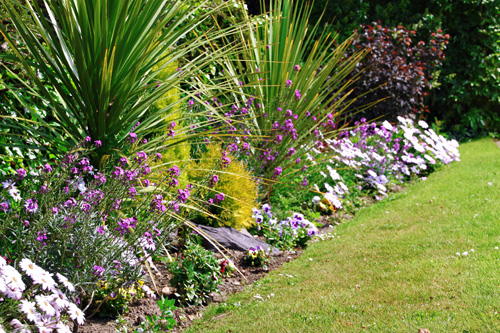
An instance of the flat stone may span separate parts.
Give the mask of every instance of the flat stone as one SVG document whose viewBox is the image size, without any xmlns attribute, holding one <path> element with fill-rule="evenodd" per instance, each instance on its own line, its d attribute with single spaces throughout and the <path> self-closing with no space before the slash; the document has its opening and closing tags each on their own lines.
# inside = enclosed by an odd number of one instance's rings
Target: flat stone
<svg viewBox="0 0 500 333">
<path fill-rule="evenodd" d="M 264 242 L 254 238 L 250 235 L 241 232 L 231 227 L 221 227 L 217 228 L 201 225 L 196 225 L 200 230 L 200 234 L 202 234 L 202 245 L 206 248 L 216 252 L 217 249 L 212 243 L 215 243 L 218 247 L 245 252 L 251 247 L 255 248 L 259 246 L 264 249 L 267 253 L 271 252 L 271 255 L 277 255 L 281 252 L 276 248 Z M 211 241 L 210 243 L 203 235 L 204 233 Z"/>
</svg>

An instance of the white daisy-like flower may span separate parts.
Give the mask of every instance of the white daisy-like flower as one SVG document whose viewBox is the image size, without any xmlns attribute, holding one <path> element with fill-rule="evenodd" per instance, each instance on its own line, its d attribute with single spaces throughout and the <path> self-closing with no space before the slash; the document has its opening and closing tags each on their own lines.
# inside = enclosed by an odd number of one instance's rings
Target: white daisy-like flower
<svg viewBox="0 0 500 333">
<path fill-rule="evenodd" d="M 35 302 L 33 302 L 25 300 L 21 300 L 21 304 L 19 306 L 20 310 L 24 313 L 26 314 L 28 320 L 34 322 L 39 321 L 41 316 L 37 311 L 35 306 Z"/>
<path fill-rule="evenodd" d="M 426 129 L 430 126 L 425 122 L 426 121 L 421 120 L 417 123 L 423 128 Z"/>
<path fill-rule="evenodd" d="M 24 258 L 20 261 L 19 267 L 29 276 L 32 277 L 35 275 L 41 274 L 44 271 L 40 267 L 33 263 L 30 259 Z"/>
<path fill-rule="evenodd" d="M 55 326 L 54 328 L 56 329 L 58 333 L 70 333 L 72 332 L 69 327 L 62 322 L 58 322 Z"/>
<path fill-rule="evenodd" d="M 66 296 L 61 290 L 57 289 L 55 289 L 53 294 L 51 296 L 51 304 L 56 310 L 60 310 L 68 307 L 69 306 L 69 302 Z"/>
<path fill-rule="evenodd" d="M 84 314 L 75 304 L 71 303 L 70 304 L 68 309 L 68 313 L 71 319 L 77 321 L 77 322 L 79 325 L 83 325 L 85 320 L 85 318 Z"/>
<path fill-rule="evenodd" d="M 54 275 L 43 270 L 41 270 L 40 274 L 32 276 L 33 282 L 36 284 L 40 284 L 44 290 L 52 290 L 56 287 L 56 283 L 52 277 Z"/>
<path fill-rule="evenodd" d="M 71 292 L 75 292 L 75 288 L 73 284 L 65 277 L 59 273 L 56 273 L 56 275 L 59 281 Z"/>
<path fill-rule="evenodd" d="M 0 323 L 0 333 L 6 333 L 6 332 L 2 325 Z"/>
<path fill-rule="evenodd" d="M 7 266 L 2 267 L 2 272 L 4 276 L 5 283 L 12 288 L 16 288 L 22 290 L 20 291 L 24 291 L 26 288 L 21 275 L 16 269 L 9 265 L 5 265 Z"/>
<path fill-rule="evenodd" d="M 6 189 L 7 189 L 15 184 L 12 180 L 9 180 L 5 181 L 1 183 L 3 188 Z"/>
<path fill-rule="evenodd" d="M 49 300 L 46 296 L 42 295 L 38 295 L 35 297 L 36 301 L 36 302 L 41 310 L 51 317 L 56 315 L 56 311 L 52 305 L 50 304 Z"/>
<path fill-rule="evenodd" d="M 22 297 L 22 292 L 19 288 L 15 287 L 13 288 L 9 286 L 8 285 L 4 293 L 8 298 L 16 300 L 20 300 Z"/>
<path fill-rule="evenodd" d="M 0 255 L 0 268 L 5 266 L 7 265 L 6 260 L 2 257 Z"/>
<path fill-rule="evenodd" d="M 21 323 L 18 319 L 13 319 L 10 323 L 10 325 L 17 329 L 19 331 L 23 330 L 25 326 L 25 325 Z"/>
</svg>

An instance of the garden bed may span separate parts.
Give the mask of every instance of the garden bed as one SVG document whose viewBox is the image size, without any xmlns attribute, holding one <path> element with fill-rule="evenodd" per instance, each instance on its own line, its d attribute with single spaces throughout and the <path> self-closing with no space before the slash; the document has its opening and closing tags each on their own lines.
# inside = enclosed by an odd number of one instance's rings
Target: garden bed
<svg viewBox="0 0 500 333">
<path fill-rule="evenodd" d="M 245 252 L 233 251 L 231 252 L 235 265 L 241 274 L 235 273 L 229 277 L 224 277 L 222 282 L 219 287 L 220 293 L 212 293 L 210 303 L 220 303 L 224 301 L 228 295 L 241 291 L 261 278 L 270 271 L 281 267 L 283 264 L 296 258 L 302 253 L 302 250 L 289 252 L 282 252 L 278 255 L 272 257 L 266 269 L 259 267 L 253 267 L 244 263 Z M 141 323 L 145 321 L 145 317 L 153 314 L 160 315 L 160 311 L 156 299 L 145 298 L 132 302 L 129 306 L 129 312 L 122 317 L 125 322 L 133 328 L 138 328 Z M 90 333 L 94 333 L 115 332 L 117 327 L 117 318 L 107 317 L 100 318 L 97 314 L 86 319 L 85 325 L 79 328 L 79 332 Z M 173 331 L 180 331 L 191 324 L 194 319 L 202 316 L 204 306 L 188 306 L 174 311 L 175 319 L 179 325 Z M 168 282 L 172 275 L 167 270 L 165 264 L 161 263 L 156 266 L 160 272 L 156 274 L 155 281 L 157 285 L 158 292 L 167 298 L 175 298 L 173 289 Z M 218 258 L 222 258 L 221 253 L 214 253 Z M 332 229 L 329 227 L 325 227 L 324 230 Z"/>
</svg>

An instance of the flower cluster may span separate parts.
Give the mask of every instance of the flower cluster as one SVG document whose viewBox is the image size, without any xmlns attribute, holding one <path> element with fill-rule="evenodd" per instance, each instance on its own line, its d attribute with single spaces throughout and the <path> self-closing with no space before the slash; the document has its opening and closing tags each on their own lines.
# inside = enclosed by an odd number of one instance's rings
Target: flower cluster
<svg viewBox="0 0 500 333">
<path fill-rule="evenodd" d="M 439 164 L 446 164 L 459 160 L 458 143 L 454 140 L 448 140 L 442 136 L 437 134 L 423 121 L 419 121 L 417 126 L 411 119 L 398 117 L 399 125 L 395 126 L 386 121 L 380 126 L 375 123 L 369 124 L 363 119 L 354 129 L 340 133 L 338 139 L 326 139 L 324 144 L 333 155 L 328 161 L 327 167 L 328 175 L 322 171 L 319 172 L 325 179 L 329 177 L 333 183 L 325 181 L 321 188 L 325 188 L 324 197 L 335 209 L 341 208 L 343 199 L 348 199 L 351 193 L 357 191 L 374 191 L 376 198 L 380 199 L 387 194 L 388 186 L 392 183 L 400 183 L 415 176 L 423 178 Z M 350 179 L 349 187 L 345 183 L 353 171 L 355 176 Z M 320 191 L 320 186 L 315 184 L 316 191 Z M 341 170 L 342 175 L 337 170 Z"/>
<path fill-rule="evenodd" d="M 264 204 L 262 207 L 262 211 L 256 208 L 253 208 L 253 217 L 257 226 L 258 231 L 265 235 L 269 243 L 281 249 L 290 249 L 294 247 L 305 247 L 308 240 L 319 233 L 316 226 L 299 213 L 294 213 L 293 215 L 282 220 L 278 220 L 271 211 L 271 208 L 269 204 Z"/>
<path fill-rule="evenodd" d="M 18 305 L 19 313 L 17 314 L 18 318 L 11 320 L 10 325 L 18 332 L 28 332 L 31 327 L 36 327 L 41 332 L 52 332 L 56 330 L 59 332 L 72 332 L 69 328 L 62 320 L 62 315 L 67 314 L 76 323 L 83 325 L 85 318 L 83 311 L 79 309 L 77 305 L 70 301 L 62 289 L 63 288 L 71 293 L 75 293 L 75 288 L 71 282 L 65 277 L 57 272 L 56 276 L 60 286 L 53 277 L 55 275 L 48 272 L 35 264 L 30 260 L 25 258 L 20 261 L 19 265 L 24 274 L 31 279 L 29 287 L 23 281 L 23 275 L 12 266 L 8 265 L 4 258 L 0 256 L 0 295 L 12 300 Z M 4 330 L 0 325 L 0 330 Z"/>
<path fill-rule="evenodd" d="M 245 257 L 244 256 L 244 260 L 248 265 L 262 267 L 266 268 L 266 265 L 269 261 L 269 254 L 267 254 L 263 248 L 259 246 L 255 247 L 257 248 L 251 247 L 249 248 Z"/>
</svg>

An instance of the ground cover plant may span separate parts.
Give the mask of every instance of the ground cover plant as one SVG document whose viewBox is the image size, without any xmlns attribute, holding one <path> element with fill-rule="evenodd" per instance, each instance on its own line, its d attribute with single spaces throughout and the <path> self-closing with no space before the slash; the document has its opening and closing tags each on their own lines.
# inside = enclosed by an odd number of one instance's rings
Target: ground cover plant
<svg viewBox="0 0 500 333">
<path fill-rule="evenodd" d="M 364 209 L 351 221 L 332 229 L 333 238 L 310 245 L 298 259 L 269 274 L 266 278 L 241 294 L 235 295 L 219 305 L 210 306 L 202 319 L 186 331 L 220 332 L 229 330 L 242 331 L 357 331 L 362 329 L 377 331 L 416 331 L 421 328 L 438 331 L 462 330 L 484 332 L 499 330 L 498 312 L 499 302 L 497 262 L 500 256 L 499 248 L 498 206 L 500 198 L 498 194 L 500 181 L 497 170 L 500 165 L 500 151 L 492 140 L 484 139 L 462 145 L 460 151 L 463 160 L 431 174 L 426 180 L 407 187 L 403 191 Z"/>
</svg>

